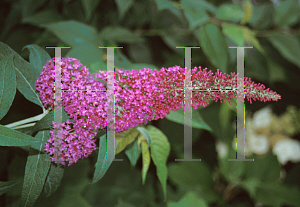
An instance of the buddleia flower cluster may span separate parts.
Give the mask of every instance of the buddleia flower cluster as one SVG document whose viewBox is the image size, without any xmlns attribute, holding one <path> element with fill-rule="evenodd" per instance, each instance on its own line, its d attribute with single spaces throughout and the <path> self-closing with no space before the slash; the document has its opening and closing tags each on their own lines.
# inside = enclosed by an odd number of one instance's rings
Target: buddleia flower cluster
<svg viewBox="0 0 300 207">
<path fill-rule="evenodd" d="M 67 161 L 70 165 L 77 162 L 79 158 L 87 157 L 96 147 L 94 138 L 96 134 L 97 129 L 104 129 L 107 125 L 107 86 L 100 80 L 107 81 L 107 71 L 100 71 L 93 74 L 89 74 L 89 70 L 76 59 L 68 57 L 61 60 L 62 106 L 72 119 L 65 122 L 58 126 L 53 122 L 54 128 L 51 132 L 52 135 L 46 143 L 44 150 L 52 155 L 52 160 L 56 162 L 54 155 L 58 150 L 63 160 L 61 164 L 65 165 Z M 162 119 L 168 115 L 171 110 L 175 111 L 182 107 L 185 110 L 184 100 L 185 102 L 185 68 L 177 66 L 166 68 L 161 68 L 160 70 L 145 68 L 138 70 L 129 71 L 121 69 L 115 69 L 114 75 L 115 115 L 115 133 L 119 133 L 143 123 L 153 120 Z M 239 95 L 236 91 L 224 89 L 237 89 L 239 79 L 235 73 L 227 74 L 217 71 L 215 74 L 211 71 L 195 67 L 191 71 L 192 88 L 196 88 L 199 90 L 193 91 L 191 106 L 195 109 L 202 106 L 205 108 L 210 100 L 225 102 L 232 98 L 238 99 Z M 46 63 L 40 76 L 36 82 L 36 89 L 39 93 L 40 98 L 46 108 L 54 109 L 55 79 L 55 57 Z M 249 78 L 244 78 L 245 89 L 244 93 L 246 98 L 252 103 L 252 100 L 267 101 L 276 101 L 282 97 L 278 94 L 268 89 L 267 90 L 264 85 L 255 83 Z M 59 145 L 54 137 L 54 131 L 55 127 L 62 129 L 62 135 Z M 221 91 L 212 91 L 217 89 Z"/>
</svg>

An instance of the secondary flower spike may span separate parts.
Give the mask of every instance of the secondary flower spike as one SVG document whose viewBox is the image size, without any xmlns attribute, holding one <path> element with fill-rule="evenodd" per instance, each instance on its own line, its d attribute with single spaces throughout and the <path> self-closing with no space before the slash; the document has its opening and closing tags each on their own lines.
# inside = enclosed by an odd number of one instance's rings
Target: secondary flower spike
<svg viewBox="0 0 300 207">
<path fill-rule="evenodd" d="M 171 110 L 175 111 L 182 107 L 185 111 L 184 102 L 184 91 L 185 69 L 178 66 L 153 70 L 146 68 L 129 71 L 121 69 L 115 69 L 115 133 L 121 132 L 143 123 L 165 117 L 169 114 Z M 107 75 L 106 71 L 100 71 L 94 74 L 90 75 L 88 69 L 79 62 L 76 58 L 61 58 L 62 100 L 62 104 L 65 110 L 69 115 L 77 124 L 71 138 L 63 137 L 63 148 L 61 148 L 62 157 L 70 163 L 75 163 L 80 158 L 85 157 L 95 149 L 94 141 L 92 136 L 98 128 L 104 129 L 107 125 L 107 100 L 106 93 L 107 87 L 99 79 L 107 81 Z M 231 105 L 229 98 L 233 98 L 237 99 L 237 91 L 227 91 L 238 89 L 237 85 L 238 77 L 234 72 L 229 75 L 218 71 L 214 74 L 210 71 L 196 67 L 191 70 L 191 77 L 193 90 L 192 101 L 192 107 L 195 109 L 201 106 L 206 107 L 209 100 L 221 101 L 227 99 Z M 53 58 L 46 63 L 40 77 L 36 80 L 36 88 L 45 107 L 53 109 L 54 101 L 55 62 Z M 256 84 L 249 78 L 244 78 L 245 92 L 245 96 L 252 104 L 252 100 L 269 101 L 276 101 L 282 97 L 278 94 L 268 89 L 266 91 L 264 85 L 260 84 Z M 51 154 L 55 153 L 51 149 L 55 147 L 54 139 L 50 138 L 46 145 L 45 150 Z M 66 130 L 65 134 L 70 133 Z"/>
</svg>

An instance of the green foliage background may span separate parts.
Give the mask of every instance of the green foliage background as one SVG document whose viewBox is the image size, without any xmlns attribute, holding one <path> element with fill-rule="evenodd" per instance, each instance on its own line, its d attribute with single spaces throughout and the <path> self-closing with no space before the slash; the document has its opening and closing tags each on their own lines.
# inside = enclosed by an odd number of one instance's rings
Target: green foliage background
<svg viewBox="0 0 300 207">
<path fill-rule="evenodd" d="M 33 83 L 39 75 L 45 62 L 54 56 L 54 49 L 45 49 L 45 46 L 71 46 L 71 49 L 62 49 L 62 56 L 76 57 L 93 72 L 106 69 L 106 51 L 98 46 L 122 46 L 124 49 L 115 49 L 115 68 L 134 69 L 167 67 L 177 65 L 184 67 L 184 50 L 175 46 L 200 46 L 201 49 L 192 49 L 192 67 L 201 66 L 215 72 L 218 67 L 224 73 L 236 72 L 236 49 L 229 49 L 228 46 L 253 46 L 253 49 L 245 49 L 245 76 L 263 84 L 280 94 L 282 99 L 277 102 L 269 103 L 277 115 L 283 113 L 289 104 L 299 107 L 300 49 L 300 2 L 296 0 L 235 0 L 231 1 L 219 0 L 114 0 L 3 0 L 0 4 L 0 64 L 1 84 L 6 92 L 0 107 L 0 206 L 113 206 L 167 206 L 171 207 L 190 206 L 231 206 L 248 207 L 260 202 L 264 206 L 300 206 L 299 196 L 300 192 L 300 163 L 289 163 L 282 167 L 272 153 L 261 156 L 252 155 L 256 162 L 227 162 L 228 158 L 232 159 L 235 155 L 233 148 L 225 158 L 218 158 L 214 145 L 218 139 L 231 147 L 232 139 L 235 133 L 232 124 L 236 119 L 235 106 L 211 102 L 207 108 L 200 108 L 193 111 L 193 158 L 203 160 L 199 162 L 174 162 L 183 157 L 183 111 L 171 112 L 166 119 L 149 122 L 146 128 L 134 129 L 118 135 L 117 159 L 124 159 L 124 162 L 100 163 L 96 158 L 104 158 L 106 154 L 96 152 L 72 166 L 63 168 L 45 161 L 48 155 L 43 153 L 41 147 L 49 134 L 54 112 L 50 112 L 33 126 L 21 129 L 12 130 L 2 126 L 46 112 L 33 88 Z M 268 103 L 255 102 L 251 104 L 246 101 L 246 112 L 254 112 Z M 284 180 L 279 181 L 281 167 L 288 173 Z M 101 149 L 105 146 L 105 136 L 98 136 Z M 138 145 L 145 150 L 151 142 L 150 150 L 141 152 Z M 299 134 L 292 138 L 300 139 Z"/>
</svg>

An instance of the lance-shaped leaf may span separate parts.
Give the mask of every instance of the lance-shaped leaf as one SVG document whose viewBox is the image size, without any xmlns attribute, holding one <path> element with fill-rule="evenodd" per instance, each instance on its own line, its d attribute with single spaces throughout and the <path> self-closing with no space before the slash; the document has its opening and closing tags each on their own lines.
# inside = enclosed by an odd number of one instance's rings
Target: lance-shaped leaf
<svg viewBox="0 0 300 207">
<path fill-rule="evenodd" d="M 0 181 L 0 196 L 3 194 L 8 192 L 9 191 L 19 183 L 15 181 L 11 181 L 5 182 Z"/>
<path fill-rule="evenodd" d="M 204 0 L 182 0 L 181 3 L 182 9 L 183 7 L 184 14 L 186 17 L 189 23 L 189 28 L 192 30 L 196 28 L 197 26 L 201 25 L 206 22 L 209 18 L 208 13 L 207 15 L 206 10 L 211 11 L 209 12 L 215 13 L 217 10 L 213 5 Z"/>
<path fill-rule="evenodd" d="M 265 51 L 260 44 L 258 40 L 255 36 L 256 34 L 255 32 L 251 30 L 246 27 L 243 30 L 246 42 L 249 44 L 251 44 L 264 55 L 265 55 Z"/>
<path fill-rule="evenodd" d="M 250 0 L 245 0 L 243 4 L 243 11 L 244 15 L 242 21 L 241 19 L 241 24 L 245 24 L 246 23 L 251 19 L 253 10 L 253 6 Z"/>
<path fill-rule="evenodd" d="M 40 144 L 36 144 L 35 148 L 39 147 L 39 151 L 32 148 L 30 149 L 26 164 L 24 181 L 23 186 L 21 200 L 21 206 L 33 206 L 35 202 L 41 193 L 43 189 L 46 178 L 50 167 L 51 161 L 49 158 L 49 154 L 43 153 L 44 145 L 45 141 L 50 137 L 49 131 L 40 131 L 36 136 L 41 142 Z"/>
<path fill-rule="evenodd" d="M 133 146 L 129 149 L 125 151 L 125 153 L 129 159 L 132 166 L 135 166 L 137 162 L 137 160 L 138 160 L 141 153 L 141 151 L 142 150 L 138 149 L 138 140 L 136 140 Z"/>
<path fill-rule="evenodd" d="M 195 128 L 201 129 L 205 129 L 209 131 L 211 131 L 211 129 L 204 121 L 200 115 L 197 111 L 196 111 L 192 113 L 192 127 Z M 181 108 L 176 111 L 170 111 L 170 114 L 167 115 L 166 118 L 171 121 L 182 124 L 184 124 L 184 112 Z"/>
<path fill-rule="evenodd" d="M 277 33 L 269 37 L 268 38 L 268 39 L 279 52 L 282 56 L 299 67 L 300 67 L 300 58 L 299 60 L 300 52 L 300 45 L 299 41 L 295 36 L 279 34 L 280 33 Z"/>
<path fill-rule="evenodd" d="M 17 81 L 17 89 L 23 94 L 26 99 L 44 108 L 44 107 L 39 97 L 38 93 L 36 93 L 35 88 L 35 80 L 37 80 L 36 74 L 33 68 L 27 61 L 23 62 L 20 58 L 22 57 L 19 57 L 15 59 L 19 59 L 18 61 L 14 61 L 15 66 L 15 70 Z"/>
<path fill-rule="evenodd" d="M 148 145 L 146 141 L 141 141 L 142 149 L 142 163 L 143 161 L 142 166 L 142 182 L 144 185 L 146 178 L 146 177 L 150 164 L 151 161 L 150 154 L 148 147 Z M 140 137 L 140 138 L 143 137 L 142 133 Z"/>
<path fill-rule="evenodd" d="M 123 132 L 119 133 L 117 133 L 115 137 L 116 141 L 116 154 L 120 153 L 126 146 L 134 141 L 139 134 L 140 132 L 135 128 L 131 128 Z"/>
<path fill-rule="evenodd" d="M 16 90 L 16 76 L 14 71 L 13 60 L 14 55 L 10 55 L 10 56 L 0 61 L 0 120 L 6 115 L 10 108 L 13 102 L 15 96 Z"/>
<path fill-rule="evenodd" d="M 224 37 L 219 27 L 213 24 L 209 23 L 200 27 L 200 29 L 196 31 L 202 49 L 205 55 L 206 55 L 213 65 L 220 69 L 220 71 L 225 72 L 226 74 L 227 69 L 226 71 L 228 60 L 228 46 Z"/>
<path fill-rule="evenodd" d="M 93 184 L 99 181 L 105 174 L 108 169 L 112 163 L 112 160 L 107 159 L 106 152 L 106 134 L 104 134 L 104 135 L 100 137 L 99 150 L 97 162 L 96 161 L 95 168 L 96 168 L 94 174 L 92 184 Z"/>
<path fill-rule="evenodd" d="M 150 146 L 151 148 L 151 136 L 149 132 L 147 131 L 148 130 L 142 127 L 137 127 L 137 131 L 138 129 L 143 135 L 145 139 L 146 137 L 146 140 L 148 144 L 148 147 L 147 150 Z"/>
<path fill-rule="evenodd" d="M 14 65 L 17 83 L 17 89 L 23 94 L 26 99 L 40 106 L 44 109 L 44 107 L 38 95 L 35 91 L 35 82 L 37 79 L 36 73 L 33 67 L 17 53 L 13 50 L 7 45 L 1 42 L 0 43 L 0 53 L 2 57 L 7 57 L 10 55 L 15 55 L 14 60 Z"/>
<path fill-rule="evenodd" d="M 170 151 L 170 144 L 165 134 L 157 128 L 153 126 L 148 126 L 147 129 L 151 136 L 152 145 L 151 146 L 151 156 L 157 170 L 157 175 L 162 186 L 163 191 L 165 200 L 166 200 L 166 189 L 167 175 L 168 173 L 166 164 Z"/>
<path fill-rule="evenodd" d="M 245 46 L 245 39 L 243 29 L 243 27 L 237 26 L 233 24 L 228 24 L 224 23 L 223 25 L 222 23 L 222 30 L 225 36 L 226 36 L 236 43 L 236 46 Z"/>
<path fill-rule="evenodd" d="M 47 197 L 48 197 L 54 193 L 58 188 L 59 187 L 64 174 L 64 170 L 63 166 L 58 165 L 51 162 L 51 164 L 49 172 L 45 182 L 44 191 Z"/>
<path fill-rule="evenodd" d="M 55 23 L 49 24 L 45 27 L 50 31 L 53 32 L 58 38 L 67 44 L 76 47 L 74 46 L 79 46 L 83 44 L 93 44 L 91 45 L 97 44 L 98 38 L 96 29 L 92 27 L 82 23 L 75 21 L 62 21 Z"/>
<path fill-rule="evenodd" d="M 216 17 L 221 20 L 236 21 L 236 22 L 242 20 L 242 19 L 244 15 L 242 8 L 238 5 L 232 4 L 228 4 L 220 6 L 218 10 L 217 9 Z"/>
<path fill-rule="evenodd" d="M 25 134 L 9 128 L 5 127 L 2 125 L 0 125 L 0 146 L 24 146 L 33 145 L 33 147 L 40 143 L 40 140 L 31 136 Z M 39 148 L 34 148 L 37 149 Z"/>
<path fill-rule="evenodd" d="M 298 22 L 299 22 L 299 12 L 300 6 L 298 1 L 296 0 L 286 0 L 288 1 L 283 1 L 277 6 L 275 8 L 274 22 L 277 26 L 282 27 L 287 26 L 291 26 Z"/>
<path fill-rule="evenodd" d="M 49 54 L 42 48 L 35 44 L 31 44 L 24 47 L 23 49 L 25 48 L 29 49 L 30 53 L 29 60 L 31 65 L 34 67 L 36 74 L 37 77 L 40 76 L 41 73 L 43 69 L 43 66 L 47 63 L 45 62 L 51 59 L 51 58 Z"/>
</svg>

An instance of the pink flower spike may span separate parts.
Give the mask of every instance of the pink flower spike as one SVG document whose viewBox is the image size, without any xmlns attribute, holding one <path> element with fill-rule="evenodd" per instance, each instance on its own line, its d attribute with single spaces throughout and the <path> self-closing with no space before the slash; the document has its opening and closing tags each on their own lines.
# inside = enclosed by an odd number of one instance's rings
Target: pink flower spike
<svg viewBox="0 0 300 207">
<path fill-rule="evenodd" d="M 56 150 L 55 146 L 64 146 L 60 152 L 64 159 L 64 163 L 72 164 L 77 162 L 79 158 L 87 157 L 96 147 L 93 137 L 97 134 L 93 131 L 100 128 L 102 129 L 107 126 L 107 87 L 99 79 L 107 82 L 107 72 L 102 70 L 90 76 L 88 68 L 82 65 L 78 59 L 66 57 L 61 59 L 62 83 L 64 91 L 62 94 L 62 104 L 65 110 L 75 122 L 67 120 L 63 125 L 63 137 L 59 140 L 54 139 L 55 134 L 52 129 L 51 136 L 45 146 L 45 151 L 53 155 Z M 149 121 L 153 119 L 155 120 L 166 117 L 171 110 L 175 111 L 181 108 L 185 109 L 184 104 L 185 98 L 184 91 L 185 69 L 178 66 L 163 68 L 160 70 L 144 68 L 138 71 L 135 70 L 129 71 L 121 69 L 116 69 L 115 74 L 115 133 L 123 132 L 129 128 Z M 233 98 L 237 99 L 237 92 L 224 89 L 237 89 L 237 83 L 239 79 L 235 73 L 225 74 L 217 70 L 217 72 L 207 71 L 207 68 L 196 67 L 191 69 L 192 90 L 192 108 L 207 107 L 209 100 L 224 102 Z M 53 109 L 54 103 L 54 87 L 55 73 L 54 58 L 46 62 L 43 70 L 35 83 L 36 88 L 45 107 Z M 266 90 L 264 85 L 255 83 L 249 78 L 245 77 L 244 81 L 245 89 L 245 96 L 252 105 L 252 100 L 269 101 L 278 101 L 282 97 L 268 88 Z M 57 124 L 53 123 L 54 128 L 58 128 Z"/>
</svg>

